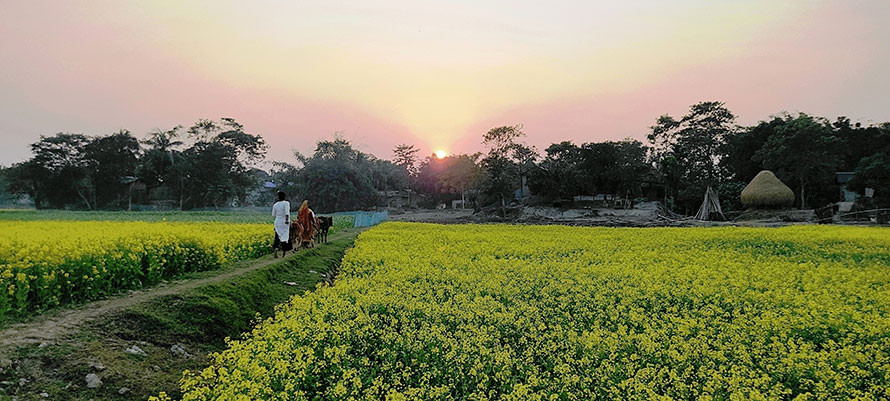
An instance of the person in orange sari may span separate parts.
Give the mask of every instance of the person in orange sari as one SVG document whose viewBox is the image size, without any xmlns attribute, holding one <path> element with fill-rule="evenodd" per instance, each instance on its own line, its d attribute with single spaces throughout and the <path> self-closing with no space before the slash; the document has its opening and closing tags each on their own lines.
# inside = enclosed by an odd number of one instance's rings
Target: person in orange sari
<svg viewBox="0 0 890 401">
<path fill-rule="evenodd" d="M 297 216 L 297 221 L 299 224 L 298 239 L 300 243 L 300 246 L 310 247 L 312 239 L 314 238 L 316 229 L 314 213 L 308 206 L 308 201 L 304 200 L 299 209 Z"/>
</svg>

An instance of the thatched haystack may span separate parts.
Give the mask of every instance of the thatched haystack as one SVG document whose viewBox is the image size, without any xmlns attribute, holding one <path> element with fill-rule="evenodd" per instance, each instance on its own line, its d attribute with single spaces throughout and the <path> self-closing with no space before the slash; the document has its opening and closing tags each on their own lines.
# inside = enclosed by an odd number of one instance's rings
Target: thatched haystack
<svg viewBox="0 0 890 401">
<path fill-rule="evenodd" d="M 771 208 L 788 207 L 792 206 L 795 200 L 794 192 L 777 178 L 771 171 L 763 170 L 754 177 L 741 193 L 741 201 L 745 206 L 757 208 Z"/>
</svg>

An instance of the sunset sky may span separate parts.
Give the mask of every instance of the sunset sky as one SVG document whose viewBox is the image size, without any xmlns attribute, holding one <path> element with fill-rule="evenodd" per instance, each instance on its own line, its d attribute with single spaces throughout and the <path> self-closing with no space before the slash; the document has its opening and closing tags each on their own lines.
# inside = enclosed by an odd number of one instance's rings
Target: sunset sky
<svg viewBox="0 0 890 401">
<path fill-rule="evenodd" d="M 776 1 L 486 1 L 277 1 L 0 1 L 0 166 L 27 159 L 29 143 L 60 131 L 98 135 L 127 128 L 140 138 L 152 129 L 188 125 L 201 118 L 233 117 L 269 142 L 271 160 L 291 161 L 292 151 L 311 152 L 316 141 L 340 131 L 360 149 L 388 159 L 397 143 L 416 144 L 425 156 L 440 148 L 452 153 L 481 151 L 480 136 L 492 126 L 524 123 L 528 142 L 541 149 L 560 140 L 583 142 L 620 139 L 628 136 L 642 139 L 659 114 L 681 115 L 696 101 L 721 100 L 747 125 L 782 111 L 802 111 L 835 119 L 840 114 L 865 123 L 890 120 L 890 1 Z"/>
</svg>

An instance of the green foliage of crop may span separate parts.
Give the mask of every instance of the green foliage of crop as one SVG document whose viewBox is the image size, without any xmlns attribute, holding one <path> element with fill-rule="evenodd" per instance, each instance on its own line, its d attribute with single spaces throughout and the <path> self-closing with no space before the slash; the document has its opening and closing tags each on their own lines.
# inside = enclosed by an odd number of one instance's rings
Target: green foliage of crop
<svg viewBox="0 0 890 401">
<path fill-rule="evenodd" d="M 156 222 L 161 221 L 180 222 L 216 222 L 239 223 L 272 223 L 271 212 L 260 211 L 251 209 L 240 211 L 104 211 L 37 210 L 29 209 L 0 209 L 0 221 L 8 220 L 15 221 L 71 220 L 78 221 L 139 221 Z M 334 226 L 339 228 L 346 227 L 352 227 L 354 217 L 346 215 L 334 215 Z"/>
<path fill-rule="evenodd" d="M 204 371 L 184 373 L 184 400 L 248 399 L 295 400 L 324 399 L 543 400 L 654 399 L 745 400 L 752 399 L 805 400 L 890 399 L 890 229 L 798 225 L 778 229 L 748 228 L 678 228 L 636 229 L 387 223 L 360 235 L 355 247 L 347 253 L 336 285 L 295 298 L 243 339 L 235 341 Z"/>
<path fill-rule="evenodd" d="M 224 350 L 226 337 L 234 338 L 252 327 L 256 320 L 273 315 L 276 306 L 296 295 L 313 289 L 324 279 L 323 275 L 338 268 L 345 250 L 353 245 L 354 234 L 333 237 L 327 244 L 306 250 L 264 266 L 190 288 L 181 288 L 168 295 L 137 303 L 91 319 L 72 335 L 45 345 L 31 344 L 6 350 L 3 357 L 11 359 L 13 368 L 0 369 L 0 382 L 16 383 L 11 386 L 0 386 L 0 399 L 75 401 L 145 400 L 162 389 L 178 397 L 181 374 L 184 369 L 202 369 L 208 365 L 207 353 Z M 99 373 L 104 385 L 94 389 L 84 388 L 80 383 L 88 373 Z M 123 352 L 126 347 L 135 343 L 147 353 L 148 357 L 131 357 Z M 182 357 L 171 353 L 170 347 L 176 343 L 186 348 L 192 357 Z M 248 266 L 250 262 L 245 261 L 223 269 L 226 273 Z M 186 275 L 196 279 L 216 276 L 217 271 Z M 122 386 L 131 390 L 124 395 L 117 393 Z M 106 368 L 96 372 L 95 364 L 100 364 Z M 48 397 L 38 395 L 47 392 Z"/>
<path fill-rule="evenodd" d="M 0 317 L 11 314 L 24 315 L 34 311 L 67 303 L 97 299 L 123 290 L 146 287 L 183 273 L 214 269 L 234 261 L 258 257 L 271 252 L 271 227 L 259 224 L 191 222 L 54 221 L 0 221 L 0 289 L 5 289 L 0 294 Z"/>
<path fill-rule="evenodd" d="M 55 212 L 0 212 L 4 216 L 26 216 L 22 219 L 0 218 L 0 322 L 11 316 L 19 317 L 28 316 L 36 311 L 60 305 L 98 299 L 126 290 L 152 286 L 165 279 L 188 273 L 215 269 L 234 261 L 256 258 L 271 252 L 273 233 L 270 216 L 264 214 L 267 224 L 236 222 L 243 216 L 211 212 L 177 213 L 76 212 L 59 211 Z M 330 234 L 352 226 L 352 216 L 336 216 Z"/>
</svg>

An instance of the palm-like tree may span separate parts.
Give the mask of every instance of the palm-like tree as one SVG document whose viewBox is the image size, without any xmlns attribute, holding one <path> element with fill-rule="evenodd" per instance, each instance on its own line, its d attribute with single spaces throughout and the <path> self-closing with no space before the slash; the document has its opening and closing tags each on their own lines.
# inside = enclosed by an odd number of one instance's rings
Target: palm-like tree
<svg viewBox="0 0 890 401">
<path fill-rule="evenodd" d="M 184 127 L 179 125 L 169 130 L 165 131 L 158 129 L 149 133 L 148 138 L 143 141 L 143 143 L 152 147 L 152 150 L 160 151 L 167 155 L 171 164 L 175 163 L 173 155 L 174 148 L 183 145 L 183 142 L 177 139 L 180 135 L 179 131 Z"/>
</svg>

